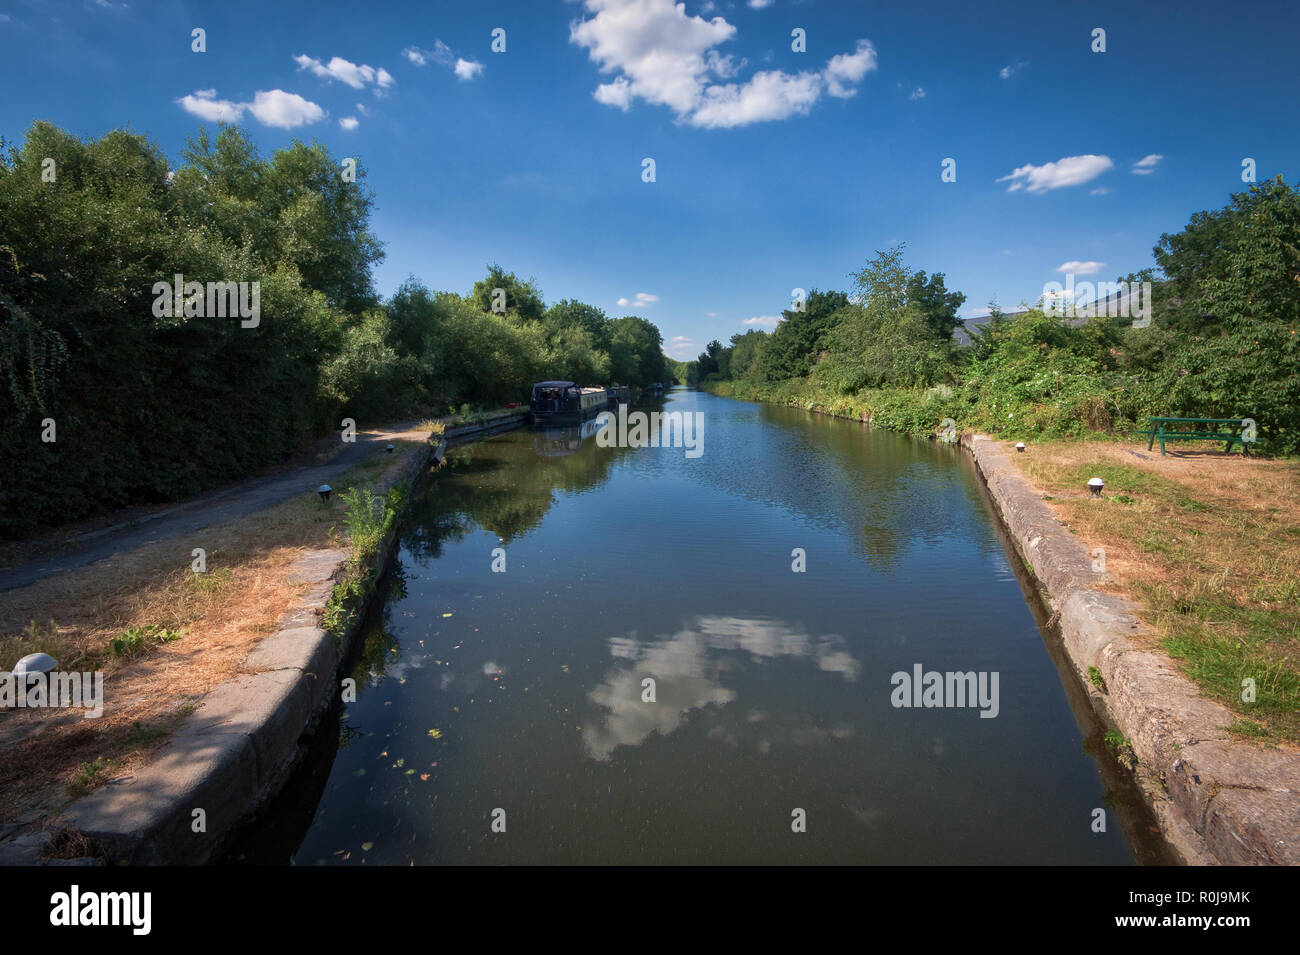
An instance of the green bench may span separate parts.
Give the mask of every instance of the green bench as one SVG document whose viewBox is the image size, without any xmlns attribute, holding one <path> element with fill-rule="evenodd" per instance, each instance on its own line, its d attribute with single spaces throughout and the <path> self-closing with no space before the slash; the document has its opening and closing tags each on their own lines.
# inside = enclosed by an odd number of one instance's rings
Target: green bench
<svg viewBox="0 0 1300 955">
<path fill-rule="evenodd" d="M 1168 441 L 1226 441 L 1225 452 L 1231 451 L 1233 443 L 1241 443 L 1243 455 L 1248 454 L 1248 445 L 1255 441 L 1255 422 L 1251 419 L 1163 417 L 1152 417 L 1147 419 L 1150 425 L 1150 438 L 1148 450 L 1152 450 L 1155 442 L 1159 440 L 1162 456 L 1166 453 L 1164 444 Z M 1240 428 L 1236 433 L 1222 430 L 1225 426 Z M 1199 426 L 1211 426 L 1209 431 Z"/>
</svg>

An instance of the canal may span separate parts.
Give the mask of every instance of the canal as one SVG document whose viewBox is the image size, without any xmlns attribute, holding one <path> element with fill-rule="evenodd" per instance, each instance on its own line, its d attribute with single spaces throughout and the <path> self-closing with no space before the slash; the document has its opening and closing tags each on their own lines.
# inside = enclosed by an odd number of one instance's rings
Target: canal
<svg viewBox="0 0 1300 955">
<path fill-rule="evenodd" d="M 1113 864 L 1160 860 L 1139 802 L 1108 754 L 1078 688 L 1060 670 L 967 457 L 959 450 L 793 409 L 755 405 L 676 388 L 660 407 L 701 416 L 700 455 L 689 457 L 681 447 L 609 448 L 577 431 L 516 431 L 451 450 L 444 468 L 419 489 L 384 604 L 372 618 L 352 673 L 359 685 L 318 768 L 318 783 L 296 792 L 298 824 L 268 823 L 262 841 L 296 864 L 724 863 Z M 965 675 L 910 706 L 895 705 L 918 669 Z M 979 687 L 964 702 L 952 690 Z"/>
</svg>

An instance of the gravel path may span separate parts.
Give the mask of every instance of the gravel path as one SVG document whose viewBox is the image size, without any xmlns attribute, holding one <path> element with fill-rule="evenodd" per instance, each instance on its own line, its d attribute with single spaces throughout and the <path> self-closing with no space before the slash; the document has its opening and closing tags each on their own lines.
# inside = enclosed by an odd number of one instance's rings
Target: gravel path
<svg viewBox="0 0 1300 955">
<path fill-rule="evenodd" d="M 0 570 L 0 593 L 30 585 L 50 575 L 85 566 L 114 555 L 192 532 L 204 527 L 229 521 L 273 506 L 295 495 L 310 492 L 372 456 L 385 453 L 385 445 L 398 439 L 426 441 L 430 433 L 409 423 L 392 428 L 358 432 L 354 443 L 350 443 L 330 461 L 322 465 L 302 465 L 261 477 L 251 478 L 132 520 L 95 531 L 69 541 L 69 548 L 22 564 Z"/>
</svg>

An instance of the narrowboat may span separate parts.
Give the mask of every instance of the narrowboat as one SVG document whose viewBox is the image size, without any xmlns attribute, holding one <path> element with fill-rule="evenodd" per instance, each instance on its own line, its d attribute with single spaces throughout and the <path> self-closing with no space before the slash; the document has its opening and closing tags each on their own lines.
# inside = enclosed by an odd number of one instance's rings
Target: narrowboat
<svg viewBox="0 0 1300 955">
<path fill-rule="evenodd" d="M 546 381 L 534 384 L 530 402 L 530 411 L 533 421 L 539 423 L 560 422 L 582 422 L 607 409 L 609 402 L 608 391 L 603 388 L 580 387 L 572 381 Z"/>
</svg>

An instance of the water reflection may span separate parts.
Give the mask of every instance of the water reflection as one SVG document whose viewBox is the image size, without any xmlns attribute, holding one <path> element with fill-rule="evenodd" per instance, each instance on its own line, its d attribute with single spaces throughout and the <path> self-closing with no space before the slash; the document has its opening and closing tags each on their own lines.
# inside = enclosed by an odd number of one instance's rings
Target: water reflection
<svg viewBox="0 0 1300 955">
<path fill-rule="evenodd" d="M 725 673 L 747 665 L 768 663 L 782 657 L 807 659 L 823 672 L 837 674 L 846 681 L 857 681 L 861 668 L 839 635 L 815 637 L 780 620 L 716 616 L 696 618 L 689 627 L 673 635 L 640 642 L 635 635 L 609 638 L 609 654 L 616 659 L 628 661 L 611 669 L 588 697 L 602 712 L 591 721 L 583 739 L 588 756 L 605 762 L 619 746 L 636 746 L 656 732 L 666 737 L 676 730 L 691 711 L 712 706 L 722 707 L 736 700 L 736 692 L 722 683 Z M 852 735 L 847 727 L 824 728 L 809 724 L 785 728 L 780 736 L 789 741 L 803 744 Z M 709 734 L 733 745 L 740 745 L 741 733 L 720 723 Z M 751 709 L 740 723 L 760 723 L 768 718 L 761 710 Z M 771 748 L 770 734 L 762 734 L 756 745 L 761 753 Z M 646 678 L 655 680 L 653 702 L 647 700 Z"/>
<path fill-rule="evenodd" d="M 533 443 L 535 452 L 542 457 L 554 457 L 570 455 L 579 450 L 584 442 L 594 437 L 600 429 L 606 426 L 607 419 L 593 418 L 578 425 L 566 427 L 552 427 L 535 429 L 533 433 Z"/>
<path fill-rule="evenodd" d="M 505 545 L 527 534 L 541 522 L 553 504 L 556 491 L 578 492 L 592 489 L 607 480 L 613 465 L 628 449 L 602 448 L 590 440 L 600 427 L 594 419 L 578 427 L 545 429 L 531 435 L 522 431 L 490 441 L 457 446 L 450 451 L 436 480 L 436 493 L 422 494 L 415 502 L 402 536 L 402 547 L 422 565 L 442 556 L 446 542 L 460 540 L 477 527 L 494 532 Z"/>
<path fill-rule="evenodd" d="M 313 822 L 294 853 L 301 862 L 428 863 L 575 863 L 1126 862 L 1120 826 L 1098 835 L 1085 824 L 1106 794 L 1033 620 L 963 460 L 946 449 L 796 412 L 674 392 L 668 410 L 706 414 L 705 455 L 693 461 L 674 449 L 600 447 L 582 428 L 516 432 L 452 449 L 442 470 L 415 495 L 402 537 L 406 587 L 391 594 L 354 673 L 360 693 L 346 705 L 344 739 Z M 920 660 L 930 669 L 998 671 L 1006 699 L 997 719 L 972 719 L 969 710 L 893 708 L 888 675 Z M 816 821 L 801 838 L 790 839 L 790 807 L 803 806 Z M 495 806 L 510 811 L 509 837 L 491 832 L 486 821 Z M 495 572 L 493 551 L 508 551 L 508 572 Z M 795 547 L 807 552 L 806 571 L 791 566 Z M 642 702 L 646 678 L 655 679 L 655 703 Z"/>
</svg>

